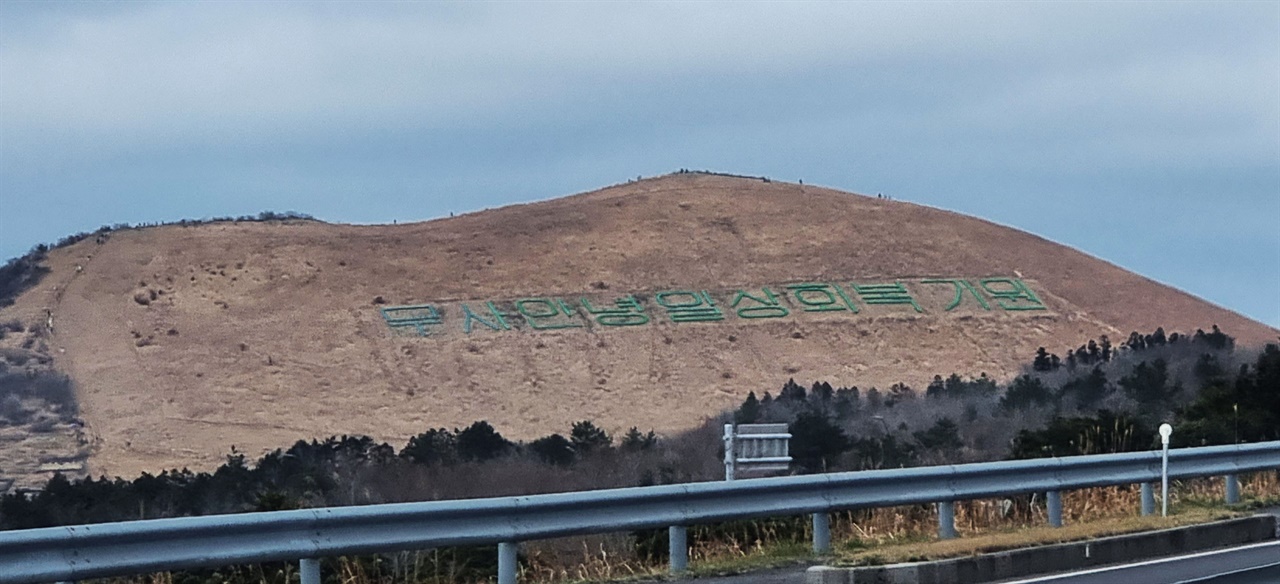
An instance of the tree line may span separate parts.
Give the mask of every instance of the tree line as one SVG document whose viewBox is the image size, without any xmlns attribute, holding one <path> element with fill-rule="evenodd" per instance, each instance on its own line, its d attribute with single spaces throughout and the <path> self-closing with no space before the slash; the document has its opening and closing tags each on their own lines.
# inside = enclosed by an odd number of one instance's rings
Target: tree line
<svg viewBox="0 0 1280 584">
<path fill-rule="evenodd" d="M 802 473 L 1141 450 L 1158 447 L 1154 428 L 1164 420 L 1175 424 L 1174 446 L 1280 440 L 1280 345 L 1270 344 L 1257 351 L 1238 351 L 1229 336 L 1215 331 L 1172 338 L 1110 352 L 1107 360 L 1043 370 L 1037 367 L 1038 350 L 1017 378 L 1005 384 L 988 377 L 936 376 L 921 392 L 899 382 L 885 390 L 787 380 L 777 392 L 749 393 L 740 406 L 686 432 L 664 437 L 633 427 L 617 438 L 587 419 L 573 424 L 568 430 L 527 441 L 510 440 L 484 420 L 456 429 L 432 428 L 412 437 L 400 448 L 360 435 L 299 442 L 254 459 L 234 449 L 213 472 L 170 470 L 131 479 L 99 477 L 73 481 L 56 474 L 41 491 L 0 496 L 0 530 L 128 520 L 317 507 L 511 495 L 714 480 L 723 478 L 721 428 L 722 423 L 787 422 L 792 436 L 793 473 Z M 492 548 L 442 549 L 422 561 L 461 580 L 488 578 L 494 568 Z M 665 551 L 664 530 L 637 533 L 631 540 L 639 557 L 659 556 Z M 232 576 L 216 570 L 183 574 L 184 582 L 275 581 L 260 574 Z M 761 527 L 749 521 L 715 528 L 746 533 Z M 770 529 L 793 529 L 802 538 L 804 521 L 783 521 Z"/>
<path fill-rule="evenodd" d="M 983 374 L 973 378 L 935 376 L 922 393 L 899 382 L 882 391 L 874 387 L 863 390 L 856 386 L 835 388 L 826 382 L 815 382 L 807 389 L 791 379 L 775 395 L 750 393 L 732 417 L 739 423 L 789 423 L 793 437 L 791 449 L 797 471 L 814 472 L 1138 450 L 1158 445 L 1154 428 L 1165 421 L 1177 426 L 1176 445 L 1190 446 L 1280 439 L 1280 346 L 1269 344 L 1257 352 L 1236 352 L 1234 340 L 1214 326 L 1211 332 L 1166 335 L 1162 328 L 1147 336 L 1134 332 L 1121 348 L 1114 348 L 1105 337 L 1069 350 L 1066 361 L 1039 347 L 1022 374 L 1003 385 Z"/>
</svg>

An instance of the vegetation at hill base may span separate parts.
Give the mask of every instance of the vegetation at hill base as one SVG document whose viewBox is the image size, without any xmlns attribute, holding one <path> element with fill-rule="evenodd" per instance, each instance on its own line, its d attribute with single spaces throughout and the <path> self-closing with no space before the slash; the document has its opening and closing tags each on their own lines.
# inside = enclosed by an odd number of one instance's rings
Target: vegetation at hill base
<svg viewBox="0 0 1280 584">
<path fill-rule="evenodd" d="M 399 449 L 361 435 L 298 442 L 253 460 L 233 448 L 225 463 L 213 472 L 171 470 L 130 480 L 103 477 L 73 481 L 56 474 L 41 491 L 0 496 L 0 528 L 13 529 L 151 518 L 509 495 L 715 480 L 722 478 L 720 432 L 723 423 L 788 423 L 792 436 L 793 473 L 806 473 L 1143 450 L 1159 446 L 1154 428 L 1165 421 L 1175 424 L 1174 447 L 1280 439 L 1280 344 L 1253 350 L 1238 349 L 1231 337 L 1214 327 L 1209 333 L 1132 335 L 1117 347 L 1104 337 L 1069 350 L 1064 359 L 1041 348 L 1017 378 L 1003 385 L 987 377 L 936 376 L 922 391 L 898 383 L 886 389 L 786 381 L 777 392 L 749 393 L 740 406 L 680 435 L 661 437 L 634 427 L 617 437 L 587 420 L 573 424 L 566 434 L 554 433 L 526 442 L 510 441 L 486 421 L 455 429 L 431 428 L 411 438 Z M 452 574 L 447 581 L 486 579 L 493 573 L 494 551 L 487 548 L 444 549 L 432 556 L 430 570 Z M 806 521 L 780 518 L 771 522 L 738 522 L 701 528 L 696 537 L 750 541 L 764 528 L 803 539 Z M 659 560 L 666 549 L 665 530 L 633 534 L 628 544 L 635 556 Z M 207 571 L 197 578 L 226 578 L 226 573 Z"/>
<path fill-rule="evenodd" d="M 1193 335 L 1167 334 L 1160 329 L 1149 335 L 1132 334 L 1124 344 L 1114 348 L 1106 337 L 1070 350 L 1065 360 L 1041 348 L 1023 373 L 1003 387 L 984 375 L 973 378 L 935 376 L 922 393 L 898 383 L 883 391 L 876 388 L 834 387 L 819 381 L 807 389 L 790 379 L 777 394 L 749 395 L 733 416 L 736 423 L 779 422 L 791 424 L 793 465 L 801 472 L 861 469 L 1145 450 L 1159 445 L 1155 430 L 1163 421 L 1175 424 L 1174 446 L 1190 446 L 1280 439 L 1280 347 L 1270 343 L 1257 352 L 1236 350 L 1232 338 L 1214 327 L 1211 332 L 1197 331 Z"/>
<path fill-rule="evenodd" d="M 17 297 L 23 292 L 36 285 L 50 270 L 42 264 L 46 256 L 47 247 L 42 245 L 35 248 L 23 256 L 8 260 L 0 269 L 0 308 L 12 305 Z"/>
</svg>

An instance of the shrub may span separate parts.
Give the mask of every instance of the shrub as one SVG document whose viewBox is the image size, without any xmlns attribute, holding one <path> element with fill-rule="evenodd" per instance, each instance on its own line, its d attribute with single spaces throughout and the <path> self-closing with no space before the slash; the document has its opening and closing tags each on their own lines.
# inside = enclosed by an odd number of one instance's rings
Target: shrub
<svg viewBox="0 0 1280 584">
<path fill-rule="evenodd" d="M 401 458 L 420 464 L 443 464 L 455 462 L 457 458 L 455 434 L 443 428 L 438 429 L 432 429 L 411 438 L 399 454 Z"/>
<path fill-rule="evenodd" d="M 0 399 L 0 417 L 7 421 L 13 425 L 19 425 L 24 424 L 30 421 L 31 412 L 24 407 L 20 398 L 14 394 L 9 394 Z"/>
<path fill-rule="evenodd" d="M 507 453 L 512 448 L 513 444 L 500 435 L 487 421 L 478 421 L 462 431 L 457 432 L 457 438 L 456 447 L 459 458 L 465 461 L 473 461 L 480 462 L 497 458 Z"/>
<path fill-rule="evenodd" d="M 536 440 L 529 444 L 529 450 L 535 454 L 542 461 L 552 465 L 567 466 L 573 463 L 575 459 L 574 445 L 560 434 L 553 434 Z"/>
<path fill-rule="evenodd" d="M 41 245 L 24 256 L 11 259 L 0 267 L 0 308 L 12 305 L 17 297 L 27 290 L 36 285 L 50 270 L 41 263 L 46 257 L 47 246 Z"/>
</svg>

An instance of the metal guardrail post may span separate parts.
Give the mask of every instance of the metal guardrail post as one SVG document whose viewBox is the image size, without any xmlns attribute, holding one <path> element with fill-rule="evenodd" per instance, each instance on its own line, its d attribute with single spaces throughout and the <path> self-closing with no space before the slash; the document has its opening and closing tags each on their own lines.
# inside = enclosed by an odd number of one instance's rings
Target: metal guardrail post
<svg viewBox="0 0 1280 584">
<path fill-rule="evenodd" d="M 687 528 L 683 526 L 669 526 L 669 545 L 670 573 L 675 574 L 681 573 L 687 570 L 688 564 Z"/>
<path fill-rule="evenodd" d="M 830 552 L 831 546 L 830 521 L 828 513 L 824 511 L 812 514 L 813 538 L 813 550 L 815 554 L 826 554 Z"/>
<path fill-rule="evenodd" d="M 1048 519 L 1049 524 L 1053 527 L 1063 527 L 1061 491 L 1048 491 L 1046 494 L 1046 503 Z"/>
<path fill-rule="evenodd" d="M 1225 502 L 1228 504 L 1236 504 L 1240 502 L 1240 487 L 1238 475 L 1234 474 L 1227 474 L 1225 477 Z"/>
<path fill-rule="evenodd" d="M 958 536 L 954 523 L 954 502 L 937 502 L 939 527 L 938 533 L 939 539 L 953 539 Z"/>
<path fill-rule="evenodd" d="M 313 558 L 304 558 L 299 561 L 300 573 L 300 580 L 301 584 L 321 584 L 320 567 L 319 559 Z"/>
<path fill-rule="evenodd" d="M 502 542 L 498 544 L 498 584 L 517 584 L 518 555 L 518 543 L 514 542 Z"/>
<path fill-rule="evenodd" d="M 724 429 L 723 441 L 725 453 L 724 455 L 725 477 L 725 481 L 731 481 L 735 479 L 736 460 L 737 456 L 733 424 L 725 424 Z"/>
<path fill-rule="evenodd" d="M 1154 484 L 1146 482 L 1141 483 L 1141 516 L 1149 516 L 1154 514 L 1155 507 Z"/>
</svg>

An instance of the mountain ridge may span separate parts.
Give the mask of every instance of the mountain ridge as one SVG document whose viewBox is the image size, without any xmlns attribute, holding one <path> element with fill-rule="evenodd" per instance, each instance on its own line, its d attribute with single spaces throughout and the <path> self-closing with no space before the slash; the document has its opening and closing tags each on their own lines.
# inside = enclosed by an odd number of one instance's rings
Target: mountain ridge
<svg viewBox="0 0 1280 584">
<path fill-rule="evenodd" d="M 1275 340 L 1277 330 L 1048 239 L 950 211 L 807 185 L 686 172 L 626 183 L 575 195 L 409 224 L 360 226 L 301 221 L 159 226 L 113 233 L 104 240 L 86 240 L 48 252 L 49 275 L 0 314 L 40 327 L 48 309 L 56 323 L 44 336 L 54 366 L 77 381 L 89 473 L 126 475 L 175 467 L 212 468 L 233 445 L 250 454 L 307 438 L 359 433 L 397 444 L 428 427 L 460 427 L 483 418 L 517 439 L 566 429 L 573 420 L 590 419 L 612 431 L 634 426 L 671 433 L 736 404 L 749 390 L 768 391 L 792 376 L 866 387 L 905 382 L 920 391 L 934 374 L 1014 376 L 1039 345 L 1054 351 L 1106 333 L 1118 342 L 1131 331 L 1193 330 L 1217 324 L 1246 345 Z M 650 311 L 647 324 L 631 327 L 588 326 L 536 331 L 511 306 L 519 298 L 559 299 L 573 305 L 637 293 Z M 502 307 L 511 329 L 491 330 L 476 322 L 470 335 L 453 328 L 436 336 L 411 337 L 385 320 L 383 309 L 438 303 L 447 329 L 465 309 L 480 312 L 489 300 Z M 983 295 L 986 284 L 1001 292 L 1021 281 L 1046 306 L 1044 311 L 985 310 L 955 283 L 964 303 L 944 311 L 954 293 L 932 278 L 963 280 Z M 706 290 L 725 316 L 716 322 L 675 322 L 657 308 L 657 292 Z M 728 306 L 736 290 L 767 287 L 785 296 L 791 313 L 776 319 L 737 319 Z M 806 311 L 789 286 L 810 281 L 835 283 L 862 311 Z M 866 304 L 854 286 L 902 285 L 920 304 Z"/>
</svg>

